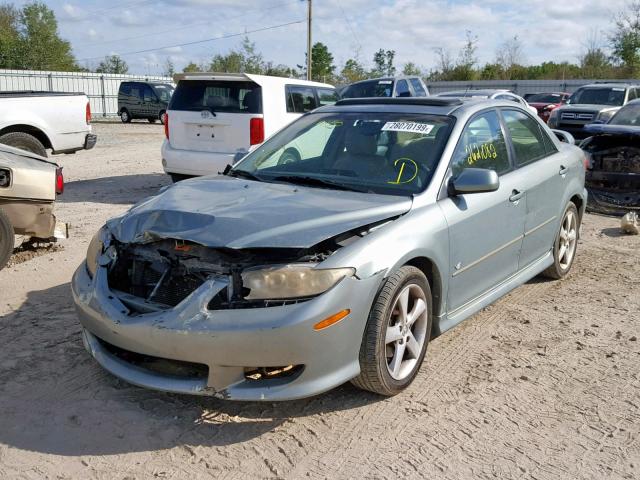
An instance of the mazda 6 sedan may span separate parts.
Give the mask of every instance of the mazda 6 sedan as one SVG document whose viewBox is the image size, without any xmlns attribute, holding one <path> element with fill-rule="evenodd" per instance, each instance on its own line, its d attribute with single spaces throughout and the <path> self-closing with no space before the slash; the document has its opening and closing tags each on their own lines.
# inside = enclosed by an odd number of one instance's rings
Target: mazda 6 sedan
<svg viewBox="0 0 640 480">
<path fill-rule="evenodd" d="M 433 98 L 369 99 L 348 99 L 313 111 L 286 127 L 222 174 L 182 181 L 135 205 L 124 215 L 106 222 L 90 243 L 86 261 L 76 271 L 71 285 L 88 352 L 109 372 L 133 384 L 165 391 L 213 396 L 237 400 L 285 400 L 315 395 L 347 382 L 382 395 L 395 395 L 409 386 L 419 371 L 430 340 L 540 273 L 557 280 L 568 274 L 575 258 L 580 225 L 586 203 L 584 155 L 576 146 L 561 142 L 536 116 L 510 101 Z"/>
</svg>

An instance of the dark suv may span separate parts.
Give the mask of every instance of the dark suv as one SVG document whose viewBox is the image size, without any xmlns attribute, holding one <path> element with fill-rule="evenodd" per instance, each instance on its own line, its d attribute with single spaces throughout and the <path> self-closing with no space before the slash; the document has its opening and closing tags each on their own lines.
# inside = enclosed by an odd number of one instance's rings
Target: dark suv
<svg viewBox="0 0 640 480">
<path fill-rule="evenodd" d="M 582 139 L 589 135 L 584 130 L 584 126 L 591 123 L 605 123 L 612 118 L 619 109 L 630 101 L 640 98 L 640 85 L 620 83 L 596 83 L 581 87 L 573 93 L 566 104 L 552 111 L 548 121 L 549 128 L 567 131 L 578 139 Z"/>
<path fill-rule="evenodd" d="M 420 77 L 387 77 L 360 81 L 349 85 L 342 90 L 340 94 L 341 98 L 387 97 L 425 97 L 429 95 L 428 89 Z"/>
<path fill-rule="evenodd" d="M 118 113 L 123 123 L 128 123 L 135 118 L 145 118 L 152 123 L 159 119 L 164 124 L 167 107 L 173 93 L 174 89 L 173 85 L 160 83 L 134 81 L 130 82 L 121 82 L 118 94 Z"/>
</svg>

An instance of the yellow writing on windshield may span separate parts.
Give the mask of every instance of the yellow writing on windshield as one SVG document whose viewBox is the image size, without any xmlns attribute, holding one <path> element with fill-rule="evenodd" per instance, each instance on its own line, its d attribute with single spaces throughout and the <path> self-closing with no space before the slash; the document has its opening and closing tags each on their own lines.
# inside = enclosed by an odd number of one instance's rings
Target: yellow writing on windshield
<svg viewBox="0 0 640 480">
<path fill-rule="evenodd" d="M 389 184 L 394 184 L 396 185 L 409 183 L 413 181 L 417 176 L 418 172 L 418 167 L 417 163 L 413 160 L 409 158 L 399 158 L 394 161 L 394 167 L 400 167 L 400 169 L 396 180 L 386 182 Z"/>
</svg>

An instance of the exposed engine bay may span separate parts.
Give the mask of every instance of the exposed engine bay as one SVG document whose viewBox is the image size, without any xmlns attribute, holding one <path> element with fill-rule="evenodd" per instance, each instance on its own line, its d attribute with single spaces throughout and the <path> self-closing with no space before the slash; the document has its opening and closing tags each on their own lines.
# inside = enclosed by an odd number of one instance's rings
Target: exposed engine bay
<svg viewBox="0 0 640 480">
<path fill-rule="evenodd" d="M 309 300 L 305 298 L 270 300 L 247 300 L 249 290 L 243 286 L 242 272 L 249 268 L 267 265 L 312 263 L 320 263 L 334 252 L 389 221 L 385 220 L 326 240 L 308 249 L 280 249 L 274 248 L 237 250 L 225 248 L 212 248 L 181 240 L 169 239 L 143 244 L 125 244 L 114 240 L 110 243 L 114 253 L 108 268 L 108 281 L 110 289 L 130 308 L 132 315 L 168 309 L 177 305 L 208 280 L 218 278 L 228 284 L 208 304 L 210 310 L 277 306 Z"/>
<path fill-rule="evenodd" d="M 640 139 L 635 137 L 616 135 L 599 135 L 586 140 L 580 147 L 590 155 L 590 168 L 587 170 L 585 184 L 589 192 L 588 209 L 595 212 L 607 214 L 622 215 L 631 210 L 640 210 Z"/>
</svg>

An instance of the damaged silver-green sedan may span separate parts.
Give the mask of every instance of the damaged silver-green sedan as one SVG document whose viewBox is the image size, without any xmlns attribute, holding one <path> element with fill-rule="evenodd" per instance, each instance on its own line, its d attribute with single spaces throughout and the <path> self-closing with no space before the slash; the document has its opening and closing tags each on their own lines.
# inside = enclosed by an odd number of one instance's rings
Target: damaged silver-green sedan
<svg viewBox="0 0 640 480">
<path fill-rule="evenodd" d="M 397 394 L 410 384 L 420 368 L 430 338 L 451 327 L 540 272 L 557 279 L 567 275 L 575 257 L 580 222 L 585 203 L 583 154 L 575 146 L 561 143 L 539 119 L 511 102 L 426 99 L 353 99 L 316 110 L 288 126 L 221 175 L 185 180 L 142 202 L 121 217 L 110 220 L 93 238 L 85 261 L 74 274 L 72 288 L 87 350 L 106 370 L 134 384 L 166 391 L 206 395 L 238 400 L 286 400 L 318 394 L 350 380 L 357 386 L 383 395 Z"/>
</svg>

